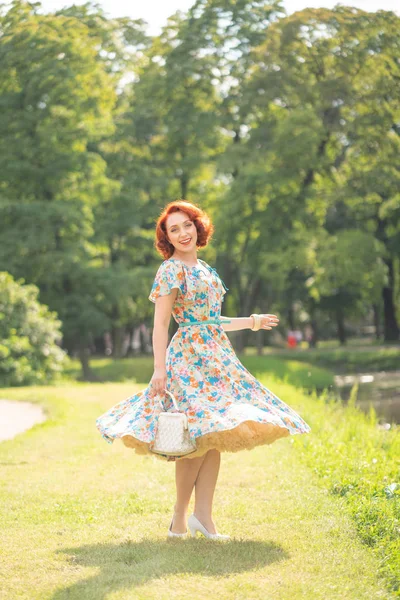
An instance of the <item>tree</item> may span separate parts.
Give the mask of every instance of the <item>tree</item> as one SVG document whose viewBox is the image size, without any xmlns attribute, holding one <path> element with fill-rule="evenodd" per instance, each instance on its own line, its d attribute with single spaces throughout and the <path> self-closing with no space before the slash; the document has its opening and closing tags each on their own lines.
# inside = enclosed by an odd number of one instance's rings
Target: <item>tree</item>
<svg viewBox="0 0 400 600">
<path fill-rule="evenodd" d="M 11 275 L 5 272 L 0 272 L 0 381 L 2 386 L 31 385 L 51 382 L 57 374 L 61 372 L 65 364 L 66 354 L 59 346 L 61 339 L 61 323 L 57 318 L 56 313 L 49 311 L 47 307 L 38 302 L 39 289 L 33 285 L 24 285 L 24 280 L 15 281 Z"/>
<path fill-rule="evenodd" d="M 313 240 L 310 246 L 310 258 L 313 275 L 306 283 L 311 296 L 323 310 L 329 311 L 336 322 L 338 337 L 341 344 L 346 344 L 346 334 L 345 321 L 351 317 L 365 313 L 379 298 L 385 285 L 386 275 L 383 258 L 384 254 L 384 247 L 372 235 L 358 230 L 342 230 L 335 235 L 331 235 L 321 232 L 318 240 Z"/>
<path fill-rule="evenodd" d="M 398 52 L 398 18 L 392 13 L 371 14 L 344 7 L 338 7 L 332 11 L 308 9 L 271 23 L 263 42 L 253 49 L 248 60 L 249 67 L 242 83 L 242 112 L 246 112 L 246 121 L 240 141 L 233 153 L 235 167 L 222 211 L 234 214 L 226 228 L 225 240 L 227 254 L 236 256 L 237 263 L 231 272 L 236 274 L 239 268 L 246 275 L 243 279 L 242 307 L 246 314 L 250 305 L 258 304 L 257 297 L 260 292 L 259 275 L 262 264 L 269 264 L 268 254 L 279 254 L 286 260 L 291 245 L 298 249 L 301 257 L 301 238 L 312 237 L 323 227 L 336 204 L 344 206 L 349 228 L 360 226 L 361 222 L 344 196 L 351 185 L 352 177 L 345 174 L 359 145 L 375 143 L 382 152 L 380 167 L 387 166 L 391 173 L 390 182 L 385 183 L 375 175 L 375 183 L 380 189 L 379 211 L 390 205 L 390 219 L 384 225 L 385 232 L 394 242 L 398 233 L 398 205 L 395 193 L 398 174 L 394 152 L 384 151 L 386 135 L 392 140 L 399 95 L 398 66 L 394 59 Z M 384 294 L 393 297 L 394 286 L 389 267 L 389 278 Z M 393 323 L 393 301 L 385 302 L 385 312 Z M 364 168 L 365 185 L 359 200 L 365 204 L 366 190 L 370 181 Z M 296 269 L 296 262 L 287 265 L 282 261 L 282 269 Z M 388 184 L 390 188 L 386 204 L 384 198 Z M 282 297 L 291 300 L 284 288 Z M 365 222 L 365 232 L 370 231 L 370 224 Z M 239 249 L 232 251 L 232 246 L 239 242 Z M 384 240 L 376 228 L 377 239 Z M 384 100 L 381 89 L 386 91 Z"/>
<path fill-rule="evenodd" d="M 110 196 L 118 185 L 107 177 L 105 160 L 91 148 L 97 140 L 113 131 L 112 112 L 116 99 L 112 78 L 97 59 L 97 39 L 85 24 L 72 17 L 37 14 L 37 5 L 15 1 L 1 20 L 0 55 L 1 71 L 0 88 L 2 110 L 0 114 L 0 233 L 2 240 L 0 251 L 0 264 L 12 273 L 38 285 L 42 301 L 56 310 L 63 323 L 64 339 L 69 350 L 84 349 L 95 330 L 88 331 L 88 323 L 100 323 L 101 319 L 88 320 L 87 312 L 97 311 L 94 290 L 85 286 L 94 250 L 90 243 L 93 232 L 94 208 L 99 201 Z M 76 305 L 83 302 L 85 297 L 85 311 L 76 311 Z"/>
</svg>

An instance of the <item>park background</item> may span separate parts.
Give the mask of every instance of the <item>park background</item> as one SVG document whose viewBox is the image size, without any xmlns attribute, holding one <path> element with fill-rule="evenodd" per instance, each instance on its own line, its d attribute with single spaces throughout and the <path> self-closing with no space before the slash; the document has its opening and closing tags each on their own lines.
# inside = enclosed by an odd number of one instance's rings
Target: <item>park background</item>
<svg viewBox="0 0 400 600">
<path fill-rule="evenodd" d="M 0 381 L 4 399 L 41 406 L 47 418 L 24 434 L 2 442 L 2 518 L 7 560 L 5 598 L 162 598 L 156 581 L 166 579 L 165 597 L 206 597 L 211 583 L 220 582 L 222 598 L 265 598 L 265 584 L 274 590 L 273 598 L 390 598 L 400 594 L 399 338 L 400 308 L 400 18 L 394 2 L 308 3 L 253 0 L 198 0 L 128 8 L 117 2 L 111 4 L 7 3 L 0 12 Z M 218 550 L 210 564 L 207 547 L 175 548 L 173 564 L 166 567 L 170 551 L 161 540 L 173 490 L 172 474 L 155 461 L 149 478 L 149 462 L 119 447 L 108 448 L 93 427 L 96 416 L 149 383 L 152 373 L 151 331 L 154 307 L 147 298 L 161 259 L 154 249 L 154 224 L 164 204 L 179 197 L 197 203 L 211 215 L 216 230 L 210 245 L 198 255 L 216 268 L 229 289 L 223 305 L 224 316 L 246 316 L 253 312 L 273 312 L 281 318 L 277 332 L 232 332 L 229 336 L 244 365 L 298 411 L 312 427 L 312 435 L 227 458 L 220 519 L 227 528 L 234 520 L 245 542 L 232 546 L 229 565 Z M 301 330 L 305 340 L 293 350 L 286 348 L 287 331 Z M 21 543 L 30 547 L 26 558 L 20 563 Z M 247 505 L 240 494 L 246 486 L 251 500 Z M 328 566 L 317 558 L 332 553 Z M 242 480 L 237 484 L 238 463 L 242 464 Z M 265 487 L 270 504 L 265 517 Z M 282 520 L 282 505 L 292 520 Z M 301 533 L 293 537 L 293 520 Z M 89 541 L 80 546 L 82 530 Z"/>
</svg>

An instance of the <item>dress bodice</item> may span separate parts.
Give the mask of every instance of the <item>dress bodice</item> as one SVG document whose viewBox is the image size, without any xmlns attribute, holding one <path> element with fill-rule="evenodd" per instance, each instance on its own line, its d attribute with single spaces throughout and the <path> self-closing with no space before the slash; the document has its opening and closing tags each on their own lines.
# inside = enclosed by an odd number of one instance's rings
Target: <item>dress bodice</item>
<svg viewBox="0 0 400 600">
<path fill-rule="evenodd" d="M 164 261 L 158 269 L 149 298 L 153 303 L 158 296 L 169 294 L 173 288 L 178 288 L 178 293 L 172 308 L 173 319 L 178 323 L 206 320 L 219 317 L 221 313 L 221 304 L 227 289 L 217 272 L 204 261 L 198 258 L 201 267 L 189 266 L 178 259 L 171 258 Z"/>
</svg>

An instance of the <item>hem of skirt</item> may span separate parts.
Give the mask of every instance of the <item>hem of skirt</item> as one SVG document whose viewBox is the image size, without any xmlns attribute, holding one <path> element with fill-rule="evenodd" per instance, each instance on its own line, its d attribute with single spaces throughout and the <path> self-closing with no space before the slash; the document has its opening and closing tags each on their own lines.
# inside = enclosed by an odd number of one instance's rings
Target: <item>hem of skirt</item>
<svg viewBox="0 0 400 600">
<path fill-rule="evenodd" d="M 292 430 L 288 427 L 270 423 L 260 423 L 256 421 L 246 420 L 229 429 L 224 429 L 217 431 L 212 431 L 195 438 L 197 447 L 196 451 L 184 456 L 171 456 L 155 453 L 151 451 L 150 446 L 152 442 L 145 442 L 140 440 L 129 434 L 120 436 L 122 441 L 125 446 L 134 450 L 137 454 L 153 456 L 162 460 L 178 460 L 184 458 L 196 458 L 202 456 L 210 449 L 215 449 L 221 452 L 228 452 L 232 453 L 244 450 L 250 450 L 260 445 L 268 445 L 281 438 L 299 434 L 309 433 L 312 428 Z"/>
</svg>

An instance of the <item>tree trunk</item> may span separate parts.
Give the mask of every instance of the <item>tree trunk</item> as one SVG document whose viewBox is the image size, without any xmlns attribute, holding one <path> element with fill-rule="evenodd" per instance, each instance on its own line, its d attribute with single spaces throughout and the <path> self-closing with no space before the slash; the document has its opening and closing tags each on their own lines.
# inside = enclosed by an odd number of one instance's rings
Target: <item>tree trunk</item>
<svg viewBox="0 0 400 600">
<path fill-rule="evenodd" d="M 312 331 L 312 335 L 311 339 L 309 343 L 311 348 L 316 348 L 318 343 L 318 327 L 316 319 L 312 319 L 311 322 Z"/>
<path fill-rule="evenodd" d="M 255 278 L 254 283 L 250 292 L 247 292 L 242 295 L 241 310 L 241 316 L 250 316 L 252 311 L 250 307 L 254 305 L 254 302 L 258 292 L 260 284 L 261 283 L 259 278 Z M 246 346 L 250 333 L 253 334 L 249 329 L 243 329 L 236 332 L 234 340 L 234 348 L 236 352 L 243 352 Z"/>
<path fill-rule="evenodd" d="M 123 354 L 123 348 L 125 332 L 125 327 L 121 326 L 119 327 L 113 327 L 112 331 L 113 349 L 112 356 L 115 358 L 122 358 Z"/>
<path fill-rule="evenodd" d="M 346 336 L 344 320 L 344 315 L 341 306 L 338 306 L 336 310 L 337 333 L 341 345 L 345 345 L 346 343 Z"/>
<path fill-rule="evenodd" d="M 290 305 L 287 315 L 289 327 L 290 330 L 295 330 L 296 328 L 294 320 L 294 312 L 293 307 L 294 306 Z"/>
<path fill-rule="evenodd" d="M 373 307 L 373 319 L 375 330 L 375 336 L 378 341 L 381 337 L 381 330 L 380 315 L 380 311 L 378 305 L 374 304 L 373 303 L 372 309 Z"/>
<path fill-rule="evenodd" d="M 232 341 L 235 349 L 236 353 L 240 353 L 243 352 L 246 344 L 245 333 L 247 332 L 244 330 L 240 330 L 235 333 L 235 336 Z"/>
<path fill-rule="evenodd" d="M 74 356 L 74 353 L 76 348 L 76 344 L 74 339 L 70 337 L 67 337 L 64 333 L 62 340 L 61 348 L 65 350 L 70 357 Z"/>
<path fill-rule="evenodd" d="M 384 321 L 384 338 L 385 342 L 394 341 L 398 341 L 400 332 L 396 317 L 395 303 L 394 298 L 394 291 L 395 283 L 393 261 L 392 259 L 386 259 L 385 262 L 388 267 L 388 274 L 389 276 L 388 285 L 383 288 Z"/>
<path fill-rule="evenodd" d="M 94 338 L 93 344 L 95 349 L 95 354 L 98 355 L 105 356 L 106 354 L 105 336 L 103 335 Z"/>
<path fill-rule="evenodd" d="M 311 302 L 310 311 L 310 323 L 312 330 L 311 340 L 310 338 L 309 343 L 310 348 L 316 348 L 318 343 L 318 325 L 316 317 L 316 310 L 314 302 Z"/>
<path fill-rule="evenodd" d="M 263 354 L 264 340 L 264 331 L 259 331 L 256 335 L 257 355 L 260 356 Z"/>
<path fill-rule="evenodd" d="M 134 355 L 133 344 L 133 343 L 135 339 L 135 333 L 136 329 L 133 325 L 128 329 L 129 333 L 129 344 L 125 357 L 129 358 Z"/>
<path fill-rule="evenodd" d="M 79 346 L 78 354 L 82 369 L 82 379 L 85 381 L 99 381 L 99 379 L 93 372 L 90 367 L 89 356 L 90 358 L 90 352 L 88 347 L 82 343 Z"/>
<path fill-rule="evenodd" d="M 123 357 L 125 358 L 129 356 L 131 348 L 132 342 L 133 332 L 133 328 L 125 327 L 124 337 L 125 335 L 125 337 L 123 345 L 124 346 L 123 351 L 124 349 Z"/>
</svg>

